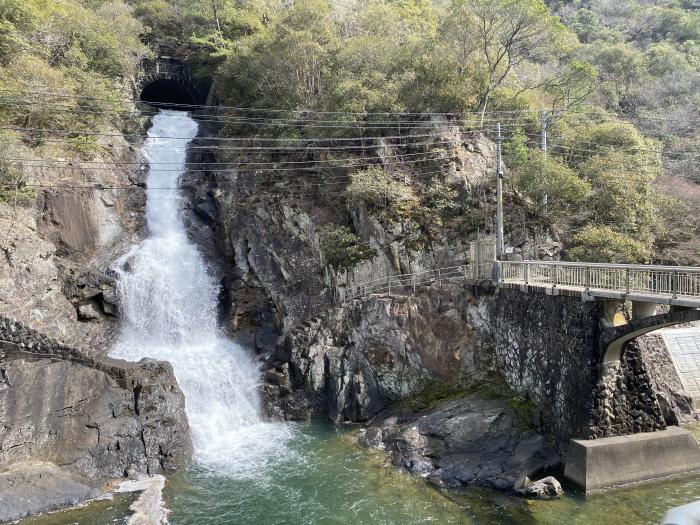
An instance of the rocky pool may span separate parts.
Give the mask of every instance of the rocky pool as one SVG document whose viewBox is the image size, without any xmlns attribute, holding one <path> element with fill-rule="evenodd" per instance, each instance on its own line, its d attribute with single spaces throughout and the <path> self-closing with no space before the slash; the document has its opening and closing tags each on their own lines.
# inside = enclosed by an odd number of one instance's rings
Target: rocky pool
<svg viewBox="0 0 700 525">
<path fill-rule="evenodd" d="M 167 505 L 172 511 L 170 522 L 174 525 L 362 524 L 409 525 L 426 523 L 490 525 L 581 524 L 639 525 L 658 523 L 668 508 L 690 502 L 700 497 L 700 474 L 669 479 L 616 489 L 585 498 L 569 486 L 563 499 L 551 501 L 536 501 L 520 499 L 477 487 L 458 492 L 435 489 L 419 478 L 397 470 L 387 463 L 382 453 L 361 448 L 355 444 L 354 431 L 317 423 L 294 425 L 294 434 L 286 444 L 285 454 L 276 456 L 255 477 L 220 475 L 194 467 L 169 478 L 165 494 Z M 126 523 L 129 515 L 128 507 L 134 497 L 126 495 L 111 501 L 101 501 L 80 509 L 62 512 L 23 521 L 21 525 L 93 525 Z"/>
</svg>

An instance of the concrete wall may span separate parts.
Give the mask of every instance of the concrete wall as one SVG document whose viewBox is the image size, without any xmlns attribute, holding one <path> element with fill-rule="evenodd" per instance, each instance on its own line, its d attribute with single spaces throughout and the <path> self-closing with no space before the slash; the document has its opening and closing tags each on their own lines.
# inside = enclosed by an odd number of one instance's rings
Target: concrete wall
<svg viewBox="0 0 700 525">
<path fill-rule="evenodd" d="M 700 448 L 690 432 L 675 426 L 664 431 L 636 434 L 632 436 L 624 436 L 582 441 L 574 440 L 569 448 L 566 464 L 565 476 L 588 492 L 614 486 L 678 474 L 700 469 Z"/>
</svg>

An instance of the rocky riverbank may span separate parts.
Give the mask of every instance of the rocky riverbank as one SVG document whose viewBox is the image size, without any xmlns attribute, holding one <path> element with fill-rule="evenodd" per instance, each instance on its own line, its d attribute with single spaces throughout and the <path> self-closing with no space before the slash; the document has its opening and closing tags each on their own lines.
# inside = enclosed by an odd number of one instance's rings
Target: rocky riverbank
<svg viewBox="0 0 700 525">
<path fill-rule="evenodd" d="M 4 506 L 3 520 L 8 520 L 73 504 L 93 497 L 111 480 L 173 471 L 185 464 L 193 453 L 182 394 L 169 364 L 150 360 L 132 363 L 92 356 L 87 352 L 58 343 L 14 321 L 2 318 L 0 322 L 0 469 L 0 501 L 13 501 L 12 506 Z M 16 498 L 20 486 L 22 498 Z"/>
</svg>

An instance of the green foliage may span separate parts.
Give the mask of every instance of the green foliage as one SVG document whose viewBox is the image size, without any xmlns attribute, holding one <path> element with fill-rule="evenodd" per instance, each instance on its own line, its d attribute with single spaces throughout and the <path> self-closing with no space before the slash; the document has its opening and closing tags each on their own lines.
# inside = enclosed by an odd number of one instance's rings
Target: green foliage
<svg viewBox="0 0 700 525">
<path fill-rule="evenodd" d="M 589 225 L 573 236 L 572 246 L 566 253 L 567 259 L 575 261 L 621 263 L 635 263 L 639 264 L 648 263 L 651 258 L 651 252 L 648 246 L 629 236 L 617 232 L 609 226 L 599 226 Z"/>
<path fill-rule="evenodd" d="M 376 251 L 372 248 L 362 243 L 358 236 L 351 231 L 347 226 L 329 226 L 322 231 L 322 250 L 324 258 L 326 264 L 334 268 L 347 270 L 351 269 L 361 262 L 371 259 L 376 255 Z"/>
<path fill-rule="evenodd" d="M 411 206 L 411 218 L 416 222 L 421 234 L 416 241 L 420 245 L 421 237 L 429 239 L 438 239 L 449 231 L 459 217 L 460 211 L 457 201 L 459 196 L 457 190 L 438 178 L 434 178 L 421 193 L 420 200 L 417 206 Z"/>
<path fill-rule="evenodd" d="M 131 75 L 135 66 L 147 50 L 138 39 L 144 28 L 132 15 L 130 8 L 121 1 L 0 0 L 0 123 L 27 127 L 70 130 L 93 129 L 95 125 L 115 120 L 114 113 L 122 109 L 123 94 L 119 92 L 117 82 Z"/>
<path fill-rule="evenodd" d="M 28 205 L 33 201 L 35 194 L 33 190 L 27 187 L 22 173 L 5 161 L 0 159 L 0 203 L 7 203 L 13 205 Z"/>
<path fill-rule="evenodd" d="M 385 212 L 396 218 L 402 218 L 416 203 L 416 197 L 410 187 L 396 181 L 380 167 L 373 167 L 357 171 L 351 175 L 351 181 L 346 190 L 346 195 L 351 202 L 363 201 L 371 211 Z"/>
<path fill-rule="evenodd" d="M 548 214 L 550 219 L 561 221 L 571 217 L 573 213 L 578 213 L 585 205 L 592 192 L 590 183 L 579 176 L 577 172 L 555 157 L 545 155 L 538 150 L 527 149 L 524 142 L 524 135 L 515 137 L 505 148 L 507 164 L 513 172 L 512 183 L 515 189 L 528 200 L 543 214 Z"/>
<path fill-rule="evenodd" d="M 67 146 L 85 160 L 89 160 L 93 158 L 99 150 L 99 146 L 95 137 L 86 135 L 77 135 L 66 139 Z"/>
</svg>

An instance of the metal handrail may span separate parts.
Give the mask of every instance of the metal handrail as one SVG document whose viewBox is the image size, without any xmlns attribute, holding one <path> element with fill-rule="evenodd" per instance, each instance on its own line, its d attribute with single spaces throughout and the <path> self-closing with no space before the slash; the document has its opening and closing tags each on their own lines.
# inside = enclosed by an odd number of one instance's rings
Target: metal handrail
<svg viewBox="0 0 700 525">
<path fill-rule="evenodd" d="M 638 294 L 679 297 L 700 297 L 700 267 L 638 265 L 571 262 L 537 261 L 501 261 L 500 282 L 519 282 L 529 285 L 550 285 L 554 288 L 568 287 L 581 288 L 585 290 L 605 290 L 628 294 Z"/>
<path fill-rule="evenodd" d="M 417 286 L 435 282 L 452 282 L 463 279 L 466 283 L 472 276 L 470 271 L 471 267 L 466 265 L 450 266 L 418 272 L 389 276 L 360 283 L 352 287 L 345 296 L 344 299 L 346 301 L 368 296 L 374 294 L 387 293 L 391 294 L 392 290 L 411 288 L 415 290 Z"/>
<path fill-rule="evenodd" d="M 685 301 L 689 298 L 700 298 L 700 267 L 647 265 L 636 265 L 549 261 L 527 261 L 500 261 L 498 275 L 499 283 L 521 283 L 527 285 L 550 286 L 554 289 L 568 287 L 586 290 L 611 291 L 628 295 L 648 295 L 663 296 Z M 348 289 L 344 301 L 381 293 L 390 293 L 400 289 L 413 288 L 414 292 L 417 286 L 441 281 L 450 282 L 457 280 L 472 281 L 491 278 L 491 261 L 477 264 L 464 264 L 378 278 L 360 283 Z"/>
<path fill-rule="evenodd" d="M 552 266 L 576 266 L 595 267 L 617 269 L 655 270 L 685 271 L 700 272 L 700 267 L 682 266 L 648 265 L 616 264 L 612 263 L 597 263 L 581 262 L 559 261 L 524 260 L 522 261 L 500 261 L 500 264 L 512 264 L 516 265 L 529 264 Z"/>
<path fill-rule="evenodd" d="M 454 266 L 446 267 L 428 270 L 421 272 L 416 272 L 403 274 L 399 274 L 392 276 L 388 276 L 370 280 L 369 281 L 365 281 L 355 286 L 360 286 L 382 281 L 383 282 L 388 279 L 409 276 L 413 276 L 422 275 L 433 272 L 441 271 L 445 271 L 458 268 L 461 268 L 469 265 L 456 265 Z"/>
</svg>

